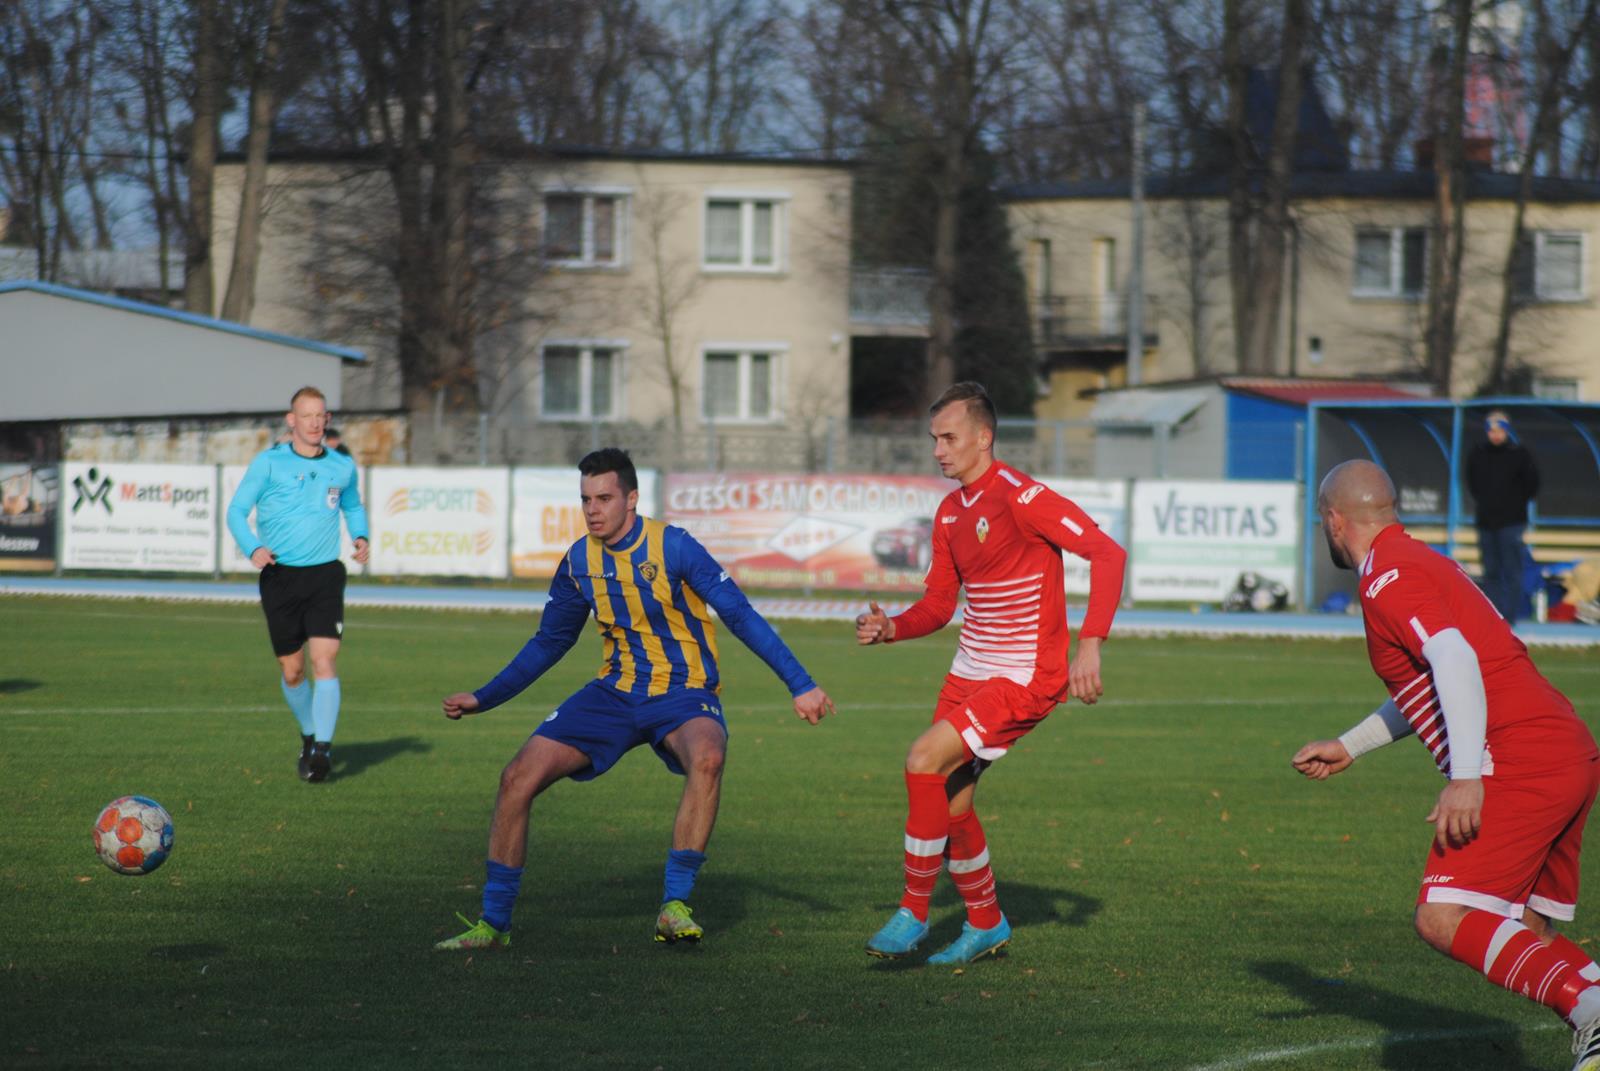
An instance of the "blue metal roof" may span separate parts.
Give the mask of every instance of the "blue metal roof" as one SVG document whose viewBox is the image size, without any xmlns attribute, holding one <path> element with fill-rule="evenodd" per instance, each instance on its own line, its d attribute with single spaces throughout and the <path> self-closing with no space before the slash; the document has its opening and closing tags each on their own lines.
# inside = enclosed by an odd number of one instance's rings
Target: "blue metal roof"
<svg viewBox="0 0 1600 1071">
<path fill-rule="evenodd" d="M 258 340 L 291 346 L 351 361 L 366 362 L 366 355 L 360 350 L 254 328 L 228 321 L 91 291 L 34 280 L 0 283 L 0 295 L 13 292 L 30 291 L 89 303 L 133 313 L 155 316 L 186 324 L 225 332 Z"/>
</svg>

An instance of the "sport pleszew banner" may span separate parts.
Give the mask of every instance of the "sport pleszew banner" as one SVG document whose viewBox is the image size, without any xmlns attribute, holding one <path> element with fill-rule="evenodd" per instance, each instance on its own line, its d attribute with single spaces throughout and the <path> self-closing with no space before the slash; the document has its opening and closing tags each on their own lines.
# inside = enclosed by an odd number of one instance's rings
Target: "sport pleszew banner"
<svg viewBox="0 0 1600 1071">
<path fill-rule="evenodd" d="M 60 470 L 57 465 L 35 466 L 23 465 L 0 465 L 0 571 L 47 571 L 54 568 L 56 555 L 56 530 L 59 502 Z"/>
<path fill-rule="evenodd" d="M 253 563 L 240 553 L 238 545 L 226 523 L 227 511 L 248 468 L 246 465 L 223 465 L 222 470 L 221 512 L 223 528 L 221 535 L 221 570 L 230 573 L 258 573 Z M 357 575 L 365 571 L 365 567 L 354 563 L 355 550 L 346 524 L 341 522 L 341 557 L 349 573 Z M 367 511 L 370 523 L 372 508 L 366 493 L 366 471 L 358 470 L 358 479 L 362 487 L 362 502 Z M 256 531 L 256 512 L 252 505 L 248 518 L 251 529 Z"/>
<path fill-rule="evenodd" d="M 667 476 L 665 483 L 665 519 L 690 531 L 742 586 L 753 588 L 791 588 L 920 590 L 931 551 L 932 518 L 939 503 L 957 484 L 939 477 L 849 475 L 790 476 L 765 474 L 705 473 Z"/>
<path fill-rule="evenodd" d="M 552 577 L 563 555 L 575 541 L 588 535 L 580 500 L 580 475 L 574 466 L 517 468 L 512 470 L 511 481 L 514 505 L 511 529 L 511 570 L 515 577 L 546 578 Z M 637 472 L 639 487 L 638 513 L 658 518 L 657 493 L 658 473 L 654 470 L 640 468 Z"/>
<path fill-rule="evenodd" d="M 215 465 L 175 465 L 111 462 L 95 463 L 67 462 L 62 468 L 64 523 L 61 562 L 64 568 L 192 572 L 213 572 L 216 566 L 217 501 Z"/>
<path fill-rule="evenodd" d="M 1133 495 L 1132 538 L 1132 593 L 1136 600 L 1189 600 L 1216 602 L 1233 590 L 1244 571 L 1284 584 L 1294 591 L 1300 532 L 1297 485 L 1290 482 L 1240 481 L 1135 481 Z"/>
<path fill-rule="evenodd" d="M 505 468 L 406 468 L 374 467 L 368 471 L 367 485 L 370 496 L 366 503 L 371 531 L 370 571 L 377 575 L 428 575 L 502 578 L 507 575 L 507 532 L 509 524 L 510 470 Z"/>
<path fill-rule="evenodd" d="M 1040 481 L 1052 490 L 1071 500 L 1088 514 L 1102 531 L 1124 548 L 1128 548 L 1127 484 L 1123 481 L 1046 477 Z M 1090 565 L 1087 560 L 1070 553 L 1064 553 L 1064 587 L 1067 594 L 1086 595 L 1090 589 Z"/>
</svg>

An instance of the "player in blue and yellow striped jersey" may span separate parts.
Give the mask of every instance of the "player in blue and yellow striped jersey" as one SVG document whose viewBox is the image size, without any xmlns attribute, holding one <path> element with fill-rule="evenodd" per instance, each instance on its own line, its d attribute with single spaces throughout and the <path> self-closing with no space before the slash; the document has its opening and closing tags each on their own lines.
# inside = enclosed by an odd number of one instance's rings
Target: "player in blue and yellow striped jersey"
<svg viewBox="0 0 1600 1071">
<path fill-rule="evenodd" d="M 442 710 L 449 719 L 494 708 L 524 691 L 572 648 L 591 614 L 604 641 L 604 659 L 596 678 L 550 713 L 502 772 L 491 828 L 481 917 L 463 933 L 434 945 L 440 950 L 509 945 L 511 916 L 522 878 L 531 801 L 559 779 L 589 780 L 605 772 L 633 747 L 649 743 L 669 769 L 686 778 L 675 820 L 655 940 L 699 940 L 703 931 L 686 905 L 715 823 L 727 734 L 721 702 L 717 638 L 711 610 L 781 678 L 792 694 L 797 715 L 815 725 L 834 705 L 711 555 L 683 529 L 637 516 L 637 475 L 627 452 L 611 447 L 588 454 L 579 464 L 581 500 L 589 534 L 572 545 L 557 570 L 538 631 L 503 671 L 477 691 L 445 697 Z"/>
</svg>

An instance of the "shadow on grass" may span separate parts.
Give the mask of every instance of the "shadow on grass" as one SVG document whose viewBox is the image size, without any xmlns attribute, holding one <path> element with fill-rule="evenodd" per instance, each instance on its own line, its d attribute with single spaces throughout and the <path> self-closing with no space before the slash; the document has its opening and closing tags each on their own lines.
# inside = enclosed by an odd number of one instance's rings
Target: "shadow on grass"
<svg viewBox="0 0 1600 1071">
<path fill-rule="evenodd" d="M 1083 928 L 1104 907 L 1101 900 L 1064 889 L 1051 888 L 1023 883 L 1002 881 L 996 885 L 999 904 L 1014 932 L 1013 940 L 1023 939 L 1029 927 L 1055 924 Z M 940 881 L 930 903 L 931 928 L 916 953 L 903 959 L 874 961 L 877 969 L 890 971 L 922 968 L 927 955 L 948 945 L 960 935 L 966 916 L 964 907 L 956 891 L 945 881 Z M 885 916 L 894 911 L 898 903 L 880 905 Z"/>
<path fill-rule="evenodd" d="M 179 962 L 219 959 L 223 957 L 226 951 L 225 946 L 216 943 L 202 942 L 158 947 L 151 949 L 149 953 L 151 957 Z"/>
<path fill-rule="evenodd" d="M 0 694 L 15 694 L 34 690 L 43 687 L 43 681 L 23 678 L 12 678 L 10 679 L 0 679 Z"/>
<path fill-rule="evenodd" d="M 1380 1066 L 1397 1071 L 1422 1071 L 1426 1068 L 1492 1067 L 1500 1071 L 1518 1071 L 1536 1066 L 1526 1062 L 1522 1051 L 1521 1028 L 1511 1022 L 1409 997 L 1348 979 L 1320 977 L 1295 963 L 1269 962 L 1255 963 L 1251 969 L 1256 976 L 1279 986 L 1305 1004 L 1302 1010 L 1264 1016 L 1276 1020 L 1338 1017 L 1368 1021 L 1384 1029 Z"/>
<path fill-rule="evenodd" d="M 357 742 L 346 744 L 336 744 L 333 751 L 335 777 L 341 779 L 355 776 L 369 768 L 401 755 L 430 752 L 433 745 L 414 735 L 393 738 L 388 740 Z"/>
</svg>

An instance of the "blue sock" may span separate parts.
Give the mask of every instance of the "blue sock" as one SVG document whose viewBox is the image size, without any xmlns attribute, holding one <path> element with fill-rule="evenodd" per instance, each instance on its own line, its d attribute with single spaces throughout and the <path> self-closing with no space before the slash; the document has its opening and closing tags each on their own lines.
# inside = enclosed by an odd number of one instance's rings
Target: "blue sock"
<svg viewBox="0 0 1600 1071">
<path fill-rule="evenodd" d="M 505 866 L 489 859 L 486 863 L 486 880 L 483 888 L 481 917 L 498 931 L 505 932 L 510 929 L 512 911 L 519 892 L 523 868 Z"/>
<path fill-rule="evenodd" d="M 302 736 L 314 736 L 314 724 L 312 714 L 312 705 L 313 693 L 309 680 L 302 678 L 300 684 L 292 687 L 280 677 L 280 685 L 287 703 L 299 725 Z"/>
<path fill-rule="evenodd" d="M 311 713 L 315 728 L 315 740 L 320 743 L 330 743 L 337 723 L 341 697 L 339 678 L 317 679 L 311 706 Z"/>
<path fill-rule="evenodd" d="M 697 874 L 707 857 L 704 853 L 691 850 L 670 850 L 665 869 L 663 903 L 673 900 L 687 901 L 691 895 Z"/>
</svg>

